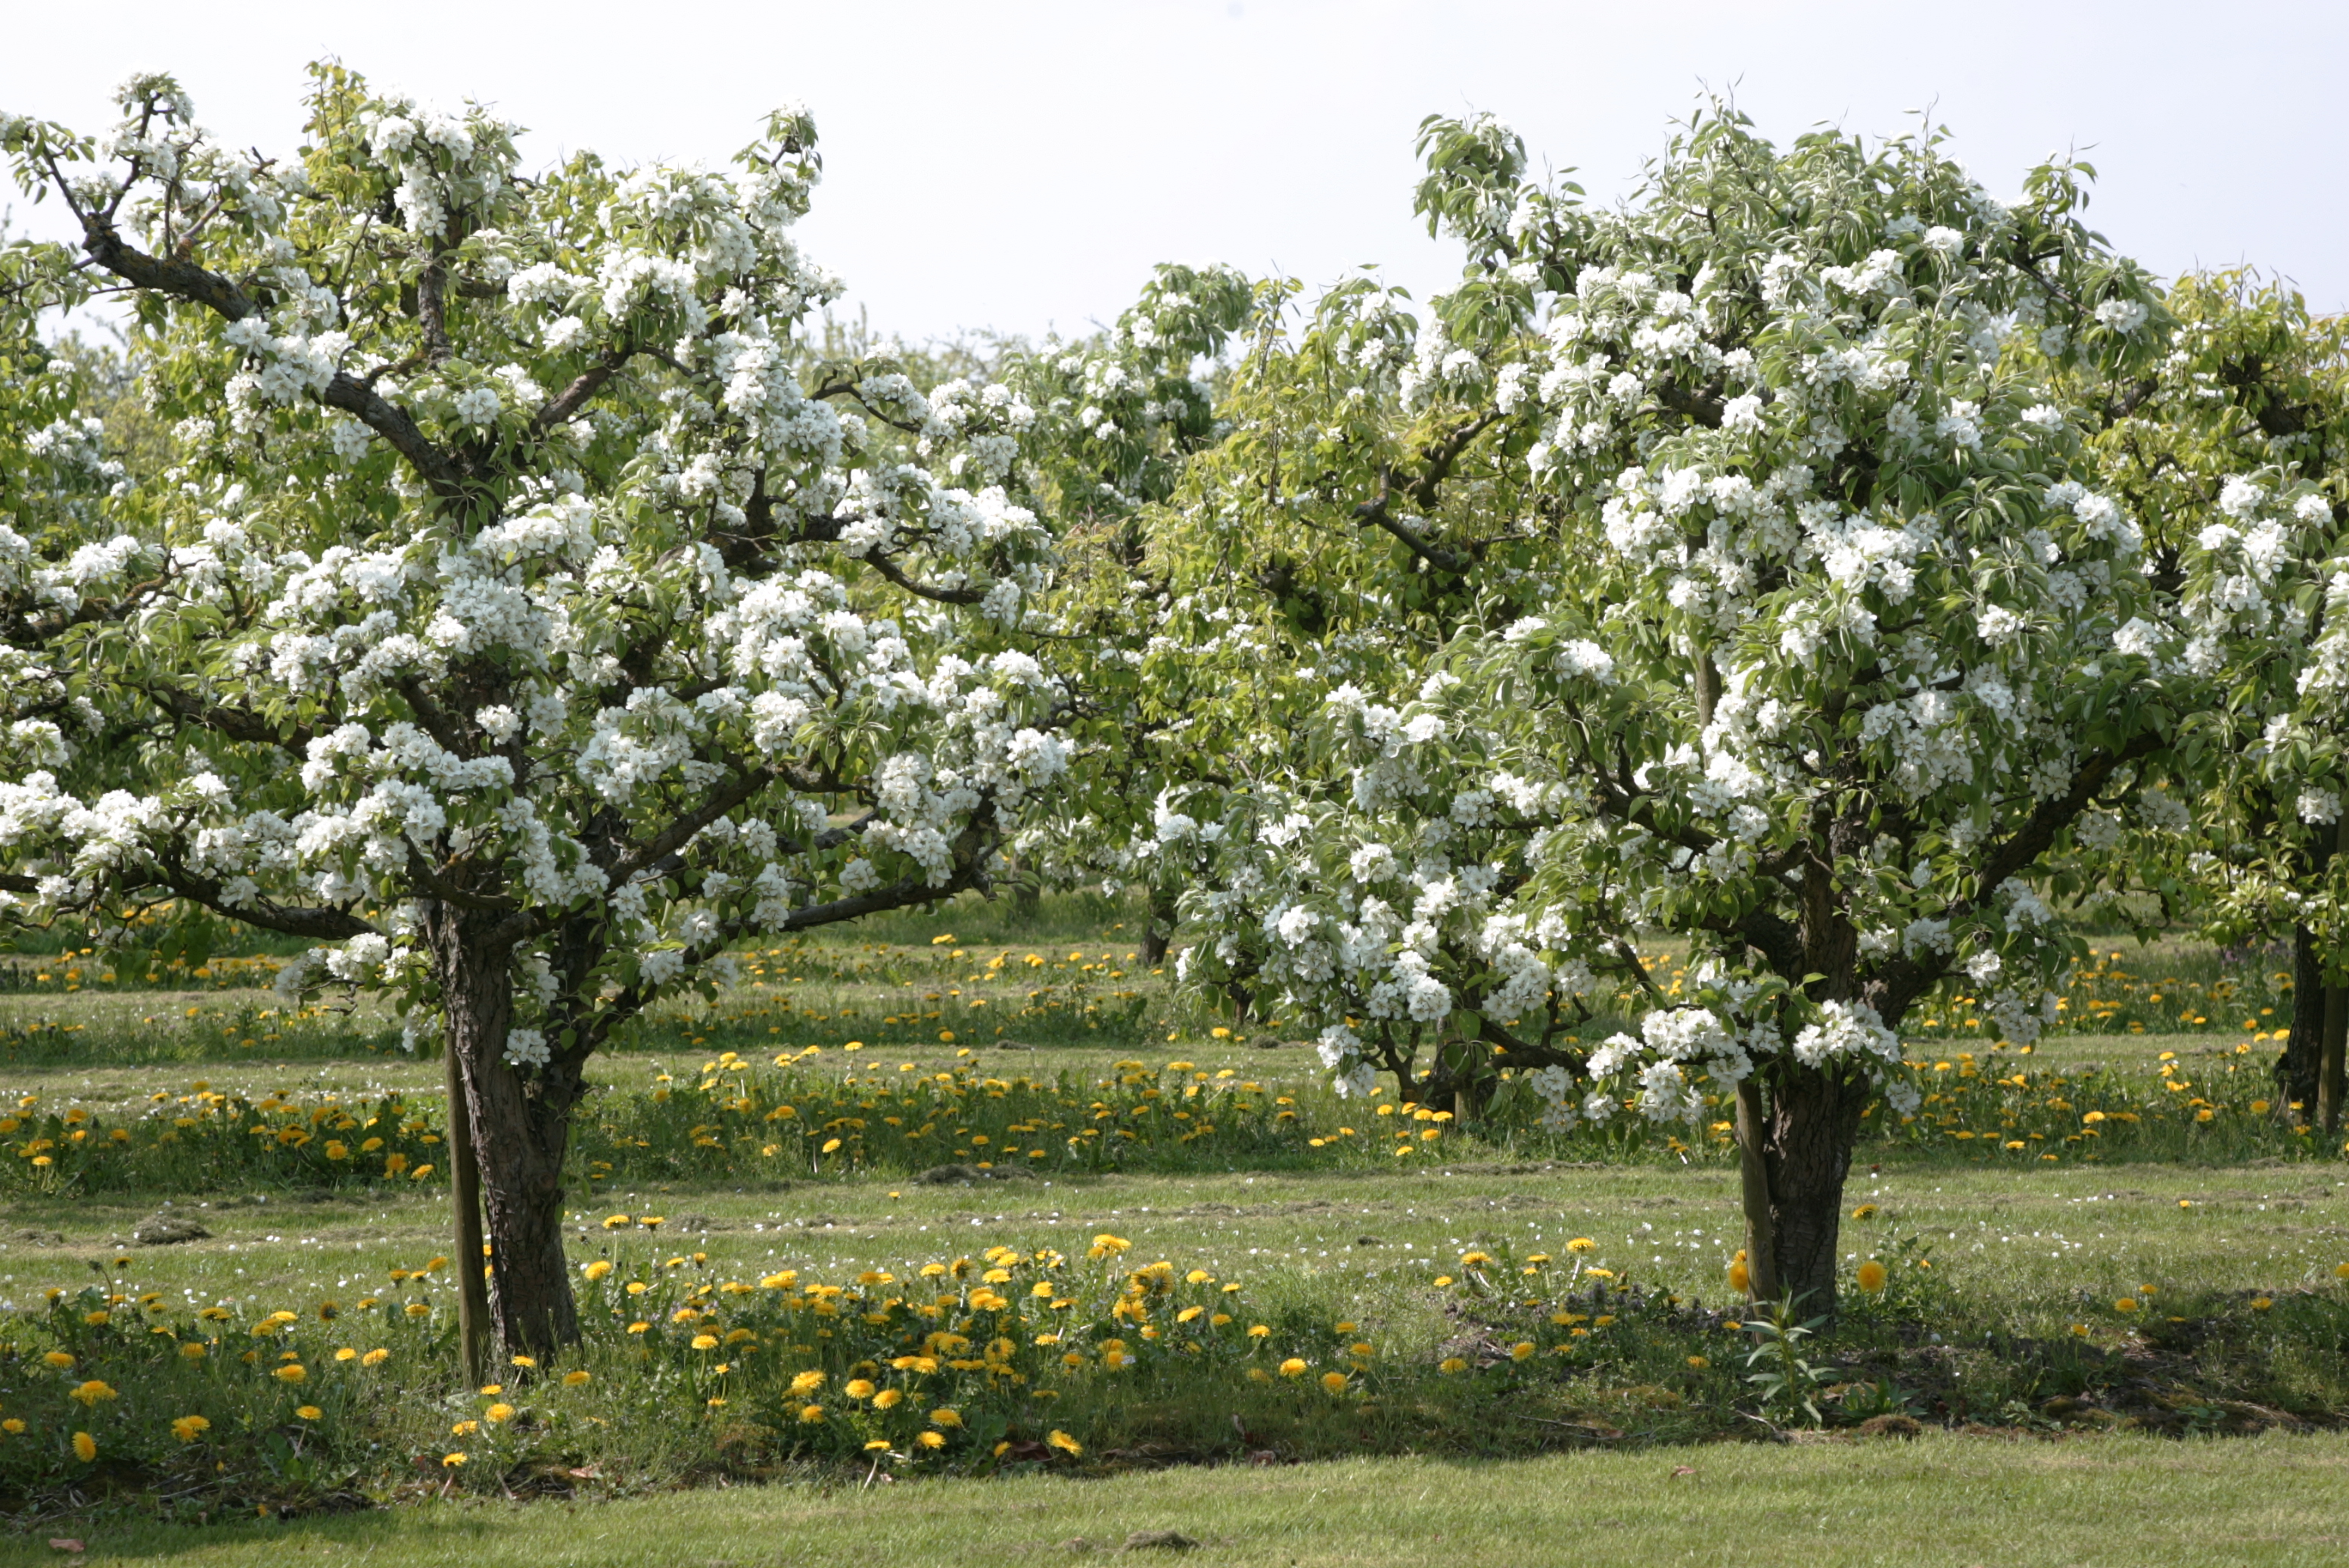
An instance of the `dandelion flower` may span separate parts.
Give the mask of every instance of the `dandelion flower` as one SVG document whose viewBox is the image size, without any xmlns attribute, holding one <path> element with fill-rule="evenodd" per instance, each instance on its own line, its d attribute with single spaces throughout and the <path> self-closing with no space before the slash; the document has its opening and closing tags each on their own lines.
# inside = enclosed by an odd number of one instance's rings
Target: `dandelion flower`
<svg viewBox="0 0 2349 1568">
<path fill-rule="evenodd" d="M 1439 1365 L 1439 1371 L 1445 1375 L 1455 1375 L 1466 1369 L 1468 1364 L 1464 1358 L 1454 1357 L 1444 1359 Z"/>
<path fill-rule="evenodd" d="M 316 1421 L 322 1418 L 324 1410 L 314 1405 L 305 1405 L 297 1408 L 295 1414 L 299 1418 L 308 1421 Z"/>
<path fill-rule="evenodd" d="M 903 1402 L 905 1397 L 901 1389 L 888 1388 L 881 1391 L 874 1396 L 873 1402 L 875 1408 L 884 1410 L 891 1408 Z"/>
<path fill-rule="evenodd" d="M 2131 1314 L 2139 1310 L 2139 1302 L 2136 1297 L 2125 1296 L 2116 1300 L 2113 1305 L 2116 1311 L 2124 1314 Z"/>
<path fill-rule="evenodd" d="M 1859 1205 L 1852 1212 L 1852 1219 L 1858 1221 L 1865 1221 L 1874 1217 L 1878 1211 L 1877 1204 L 1871 1202 Z"/>
<path fill-rule="evenodd" d="M 76 1358 L 69 1354 L 60 1351 L 51 1351 L 41 1357 L 47 1366 L 61 1369 L 72 1367 L 76 1363 Z M 2342 1272 L 2349 1274 L 2349 1265 L 2345 1265 Z"/>
<path fill-rule="evenodd" d="M 790 1386 L 792 1394 L 804 1397 L 820 1390 L 825 1380 L 825 1374 L 818 1370 L 808 1370 L 796 1376 Z"/>
<path fill-rule="evenodd" d="M 814 1404 L 807 1404 L 801 1408 L 798 1418 L 802 1424 L 820 1424 L 825 1420 L 825 1412 L 822 1406 Z"/>
<path fill-rule="evenodd" d="M 936 1449 L 944 1447 L 947 1440 L 943 1434 L 935 1430 L 925 1430 L 917 1435 L 915 1440 L 917 1445 L 925 1449 Z"/>
<path fill-rule="evenodd" d="M 1065 1431 L 1055 1429 L 1050 1432 L 1047 1441 L 1050 1447 L 1065 1452 L 1074 1457 L 1082 1455 L 1082 1446 Z"/>
<path fill-rule="evenodd" d="M 441 1461 L 444 1468 L 452 1470 L 462 1466 L 468 1462 L 468 1457 L 463 1451 L 446 1453 Z"/>
<path fill-rule="evenodd" d="M 1346 1389 L 1350 1381 L 1345 1373 L 1335 1371 L 1324 1374 L 1319 1380 L 1323 1387 L 1332 1394 L 1342 1394 Z"/>
<path fill-rule="evenodd" d="M 299 1363 L 291 1363 L 280 1367 L 274 1370 L 274 1376 L 283 1381 L 291 1384 L 304 1383 L 307 1376 L 306 1368 Z"/>
<path fill-rule="evenodd" d="M 513 1406 L 503 1402 L 492 1404 L 484 1412 L 484 1418 L 492 1424 L 501 1424 L 512 1418 L 515 1413 Z"/>
<path fill-rule="evenodd" d="M 480 1421 L 471 1419 L 468 1419 L 453 1423 L 450 1429 L 453 1436 L 467 1437 L 477 1435 L 480 1429 Z"/>
<path fill-rule="evenodd" d="M 875 1390 L 874 1385 L 869 1380 L 863 1378 L 854 1378 L 844 1386 L 843 1392 L 849 1398 L 861 1401 L 872 1397 Z"/>
<path fill-rule="evenodd" d="M 958 1412 L 950 1408 L 941 1408 L 929 1412 L 929 1420 L 937 1427 L 950 1429 L 962 1427 L 963 1423 Z"/>
<path fill-rule="evenodd" d="M 174 1419 L 171 1424 L 171 1429 L 177 1439 L 182 1443 L 191 1443 L 210 1429 L 211 1424 L 206 1417 L 199 1415 L 190 1415 Z"/>
<path fill-rule="evenodd" d="M 2253 1299 L 2249 1305 L 2254 1311 L 2264 1312 L 2271 1310 L 2274 1305 L 2271 1298 L 2265 1296 L 2261 1296 Z"/>
<path fill-rule="evenodd" d="M 203 1359 L 208 1353 L 206 1346 L 201 1342 L 191 1341 L 181 1344 L 178 1352 L 186 1359 L 191 1362 Z"/>
<path fill-rule="evenodd" d="M 4 1431 L 10 1436 L 22 1435 L 26 1429 L 26 1424 L 21 1418 L 10 1418 L 0 1421 L 0 1431 Z"/>
<path fill-rule="evenodd" d="M 1887 1270 L 1880 1262 L 1871 1259 L 1861 1264 L 1857 1273 L 1857 1283 L 1862 1291 L 1872 1295 L 1881 1292 L 1885 1287 L 1888 1277 Z"/>
<path fill-rule="evenodd" d="M 98 1453 L 98 1446 L 93 1437 L 86 1431 L 77 1429 L 72 1438 L 72 1448 L 83 1463 L 94 1462 Z"/>
<path fill-rule="evenodd" d="M 1751 1282 L 1749 1270 L 1745 1263 L 1739 1261 L 1732 1264 L 1727 1272 L 1727 1284 L 1732 1291 L 1741 1294 L 1749 1293 Z"/>
<path fill-rule="evenodd" d="M 1304 1375 L 1309 1369 L 1309 1365 L 1303 1358 L 1291 1357 L 1284 1360 L 1280 1365 L 1278 1369 L 1281 1376 L 1292 1378 Z"/>
<path fill-rule="evenodd" d="M 1710 1367 L 1709 1359 L 1701 1355 L 1692 1355 L 1686 1357 L 1688 1366 L 1693 1370 L 1702 1370 Z"/>
<path fill-rule="evenodd" d="M 574 1370 L 564 1375 L 563 1382 L 567 1387 L 579 1387 L 587 1384 L 591 1379 L 591 1375 L 584 1370 Z"/>
<path fill-rule="evenodd" d="M 93 1408 L 98 1402 L 118 1398 L 117 1391 L 104 1381 L 89 1380 L 70 1390 L 68 1397 L 88 1408 Z"/>
<path fill-rule="evenodd" d="M 378 1348 L 369 1351 L 360 1357 L 362 1367 L 372 1367 L 380 1365 L 389 1357 L 389 1350 L 383 1348 Z"/>
</svg>

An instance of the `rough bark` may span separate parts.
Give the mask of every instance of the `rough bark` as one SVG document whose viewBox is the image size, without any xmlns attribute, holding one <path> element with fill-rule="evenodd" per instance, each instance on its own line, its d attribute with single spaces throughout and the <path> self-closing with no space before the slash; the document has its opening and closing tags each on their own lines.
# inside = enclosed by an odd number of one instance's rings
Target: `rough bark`
<svg viewBox="0 0 2349 1568">
<path fill-rule="evenodd" d="M 2293 946 L 2293 1007 L 2285 1046 L 2273 1065 L 2279 1100 L 2278 1112 L 2285 1117 L 2305 1114 L 2317 1101 L 2323 1046 L 2323 1009 L 2320 999 L 2324 995 L 2323 971 L 2313 933 L 2305 926 L 2295 926 Z"/>
<path fill-rule="evenodd" d="M 1746 1222 L 1746 1253 L 1749 1294 L 1755 1301 L 1775 1301 L 1779 1297 L 1775 1222 L 1772 1212 L 1766 1144 L 1769 1124 L 1759 1084 L 1750 1077 L 1738 1085 L 1736 1127 L 1740 1153 L 1742 1205 Z"/>
<path fill-rule="evenodd" d="M 462 1070 L 456 1052 L 443 1050 L 448 1112 L 445 1139 L 450 1168 L 453 1257 L 457 1261 L 455 1275 L 459 1289 L 459 1351 L 467 1385 L 479 1385 L 486 1377 L 489 1322 L 485 1277 L 480 1264 L 484 1254 L 479 1181 Z"/>
<path fill-rule="evenodd" d="M 2323 989 L 2318 1095 L 2321 1119 L 2324 1132 L 2337 1136 L 2342 1127 L 2344 1092 L 2349 1090 L 2349 1062 L 2344 1062 L 2344 1049 L 2349 1047 L 2349 986 L 2334 984 Z M 2333 854 L 2349 853 L 2349 813 L 2344 813 L 2336 825 Z M 2295 992 L 2295 1015 L 2301 1010 Z M 2337 965 L 2326 966 L 2337 972 Z"/>
<path fill-rule="evenodd" d="M 1801 1315 L 1834 1315 L 1837 1305 L 1836 1272 L 1844 1186 L 1861 1115 L 1873 1092 L 1865 1079 L 1804 1068 L 1788 1061 L 1772 1083 L 1764 1146 L 1777 1287 Z"/>
<path fill-rule="evenodd" d="M 495 916 L 438 903 L 429 905 L 426 923 L 443 1000 L 446 1045 L 461 1076 L 479 1177 L 490 1263 L 489 1315 L 498 1344 L 508 1352 L 546 1357 L 578 1338 L 577 1316 L 564 1252 L 562 1174 L 571 1113 L 582 1088 L 576 1058 L 563 1057 L 527 1078 L 503 1059 L 512 1014 L 512 947 L 486 940 Z"/>
<path fill-rule="evenodd" d="M 2323 1020 L 2318 1094 L 2321 1120 L 2324 1133 L 2337 1135 L 2342 1130 L 2344 1090 L 2349 1088 L 2349 1072 L 2344 1072 L 2344 1047 L 2349 1047 L 2349 987 L 2329 986 L 2323 990 Z"/>
</svg>

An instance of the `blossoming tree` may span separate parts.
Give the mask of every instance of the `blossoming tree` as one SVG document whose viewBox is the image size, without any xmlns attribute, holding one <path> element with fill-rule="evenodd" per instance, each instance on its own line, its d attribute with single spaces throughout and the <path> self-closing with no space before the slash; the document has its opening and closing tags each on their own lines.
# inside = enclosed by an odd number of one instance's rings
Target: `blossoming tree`
<svg viewBox="0 0 2349 1568">
<path fill-rule="evenodd" d="M 587 153 L 527 175 L 511 128 L 478 108 L 440 114 L 320 66 L 300 152 L 267 160 L 214 143 L 170 77 L 134 79 L 106 137 L 0 117 L 19 182 L 67 205 L 84 236 L 77 262 L 47 256 L 62 304 L 109 292 L 136 312 L 146 399 L 175 429 L 176 467 L 79 543 L 0 530 L 0 590 L 15 655 L 61 673 L 72 700 L 0 782 L 0 852 L 28 917 L 80 916 L 116 934 L 158 909 L 193 910 L 316 944 L 279 976 L 288 994 L 327 983 L 391 992 L 414 1038 L 446 1042 L 457 1176 L 475 1158 L 493 1271 L 486 1309 L 510 1348 L 545 1353 L 576 1334 L 562 1240 L 561 1163 L 585 1061 L 616 1028 L 660 996 L 724 978 L 728 945 L 983 887 L 1019 810 L 1063 772 L 1066 687 L 1022 647 L 1030 602 L 1050 586 L 1050 541 L 1005 487 L 1029 409 L 1003 388 L 951 382 L 926 397 L 886 364 L 817 363 L 800 328 L 837 287 L 792 241 L 820 170 L 808 117 L 779 112 L 729 169 L 611 168 Z M 102 736 L 136 742 L 94 767 Z"/>
<path fill-rule="evenodd" d="M 2138 524 L 2102 489 L 2084 443 L 2116 381 L 2158 353 L 2163 319 L 2144 276 L 2081 224 L 2083 169 L 2039 168 L 2015 203 L 1997 201 L 1920 135 L 1873 147 L 1822 132 L 1779 150 L 1723 111 L 1699 118 L 1619 210 L 1527 179 L 1517 139 L 1487 119 L 1428 123 L 1420 211 L 1468 248 L 1464 284 L 1420 312 L 1369 278 L 1341 284 L 1297 331 L 1249 351 L 1227 411 L 1236 428 L 1160 531 L 1159 546 L 1197 613 L 1182 659 L 1213 658 L 1240 626 L 1294 653 L 1232 662 L 1297 728 L 1287 769 L 1232 799 L 1202 873 L 1190 976 L 1216 986 L 1245 975 L 1315 1028 L 1341 1091 L 1366 1094 L 1389 1071 L 1405 1093 L 1533 1092 L 1554 1128 L 1623 1116 L 1737 1127 L 1755 1294 L 1833 1307 L 1841 1187 L 1862 1119 L 1917 1109 L 1897 1033 L 1910 1006 L 1957 975 L 2005 1038 L 2027 1045 L 2054 1015 L 2047 982 L 2074 949 L 2055 912 L 2088 855 L 2142 812 L 2170 813 L 2177 715 L 2201 676 L 2165 657 L 2165 585 L 2147 575 Z M 1690 975 L 1668 993 L 1634 951 L 1654 933 L 1687 948 Z M 1222 564 L 1278 555 L 1293 567 L 1278 597 Z"/>
<path fill-rule="evenodd" d="M 2275 1064 L 2281 1102 L 2337 1131 L 2344 1096 L 2343 1042 L 2349 1030 L 2349 822 L 2343 706 L 2349 700 L 2349 538 L 2341 522 L 2349 494 L 2349 325 L 2313 315 L 2296 292 L 2241 273 L 2183 278 L 2168 297 L 2178 325 L 2168 354 L 2120 388 L 2095 441 L 2110 487 L 2148 521 L 2148 552 L 2157 580 L 2175 588 L 2176 614 L 2164 624 L 2158 655 L 2176 673 L 2211 680 L 2211 699 L 2191 720 L 2204 737 L 2190 831 L 2164 831 L 2114 864 L 2154 870 L 2170 908 L 2199 901 L 2216 935 L 2238 942 L 2290 934 L 2294 1002 L 2287 1041 Z"/>
</svg>

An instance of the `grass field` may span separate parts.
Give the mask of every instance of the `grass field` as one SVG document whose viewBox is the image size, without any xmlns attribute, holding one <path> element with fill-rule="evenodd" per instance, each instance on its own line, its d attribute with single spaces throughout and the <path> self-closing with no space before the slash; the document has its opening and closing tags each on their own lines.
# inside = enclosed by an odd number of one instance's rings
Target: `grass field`
<svg viewBox="0 0 2349 1568">
<path fill-rule="evenodd" d="M 593 1069 L 570 1215 L 573 1253 L 688 1306 L 783 1270 L 850 1286 L 987 1253 L 1081 1258 L 1114 1233 L 1110 1272 L 1157 1260 L 1238 1288 L 1219 1371 L 1189 1383 L 1151 1361 L 1057 1377 L 1084 1450 L 956 1480 L 895 1450 L 869 1464 L 783 1453 L 740 1460 L 627 1382 L 659 1335 L 586 1352 L 593 1387 L 549 1406 L 538 1447 L 485 1444 L 523 1468 L 417 1472 L 347 1449 L 333 1474 L 263 1454 L 232 1486 L 107 1471 L 9 1501 L 20 1542 L 87 1536 L 90 1555 L 571 1562 L 988 1562 L 1116 1548 L 1134 1531 L 1180 1529 L 1210 1562 L 1789 1560 L 2331 1562 L 2349 1392 L 2349 1170 L 2269 1113 L 2267 1065 L 2291 1003 L 2271 955 L 2101 943 L 2066 989 L 2066 1024 L 2025 1054 L 1967 1032 L 1962 993 L 1939 998 L 1911 1038 L 1933 1095 L 1915 1124 L 1871 1128 L 1850 1179 L 1846 1269 L 1880 1260 L 1891 1282 L 1809 1355 L 1802 1383 L 1832 1433 L 1754 1390 L 1723 1269 L 1742 1238 L 1722 1130 L 1556 1140 L 1504 1113 L 1464 1130 L 1338 1101 L 1277 1023 L 1220 1032 L 1178 1010 L 1138 956 L 1132 913 L 1097 900 L 1049 899 L 1022 925 L 1000 904 L 750 953 L 740 987 L 650 1016 Z M 0 1408 L 41 1391 L 5 1363 L 42 1343 L 50 1297 L 295 1317 L 283 1340 L 316 1362 L 375 1336 L 411 1362 L 384 1394 L 306 1392 L 389 1455 L 439 1451 L 472 1395 L 435 1387 L 429 1346 L 449 1307 L 443 1189 L 356 1158 L 366 1109 L 394 1094 L 415 1165 L 432 1161 L 440 1068 L 400 1053 L 388 1018 L 363 1005 L 287 1016 L 265 985 L 275 955 L 258 950 L 146 980 L 61 951 L 0 963 L 0 1132 L 22 1158 L 0 1164 L 0 1309 L 27 1313 L 33 1341 L 0 1345 Z M 167 1147 L 212 1101 L 277 1137 L 241 1161 Z M 508 1504 L 500 1492 L 559 1446 L 569 1501 Z M 129 1246 L 131 1227 L 166 1204 L 212 1233 L 177 1247 Z M 337 1485 L 403 1505 L 351 1518 L 304 1511 Z M 1852 1442 L 1868 1413 L 1923 1421 L 1919 1442 Z M 1309 1365 L 1343 1386 L 1339 1401 L 1281 1380 Z M 138 1397 L 76 1419 L 147 1420 Z M 236 1525 L 230 1501 L 299 1516 Z M 949 1161 L 971 1180 L 917 1180 Z"/>
<path fill-rule="evenodd" d="M 81 1531 L 85 1561 L 224 1564 L 462 1563 L 482 1568 L 759 1568 L 882 1562 L 905 1568 L 1081 1561 L 1112 1554 L 1265 1568 L 1375 1568 L 1473 1563 L 1487 1568 L 1551 1568 L 1561 1563 L 1661 1564 L 1735 1563 L 1756 1568 L 1930 1564 L 2141 1568 L 2148 1562 L 2250 1568 L 2310 1568 L 2341 1561 L 2349 1494 L 2349 1439 L 2333 1436 L 2179 1442 L 2116 1436 L 2045 1442 L 1932 1435 L 1916 1441 L 1655 1449 L 1464 1464 L 1437 1460 L 1359 1460 L 1260 1468 L 1190 1468 L 1078 1480 L 1051 1477 L 861 1486 L 852 1480 L 690 1492 L 597 1504 L 430 1503 L 356 1515 L 191 1529 L 109 1522 Z M 0 1541 L 0 1563 L 65 1561 L 45 1539 Z M 1119 1551 L 1128 1540 L 1170 1531 L 1199 1543 L 1191 1551 Z"/>
</svg>

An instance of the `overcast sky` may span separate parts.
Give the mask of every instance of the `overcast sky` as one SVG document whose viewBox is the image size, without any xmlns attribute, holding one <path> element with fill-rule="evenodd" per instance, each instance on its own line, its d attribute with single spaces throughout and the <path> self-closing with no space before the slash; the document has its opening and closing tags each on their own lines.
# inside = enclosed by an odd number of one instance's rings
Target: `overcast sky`
<svg viewBox="0 0 2349 1568">
<path fill-rule="evenodd" d="M 724 160 L 775 103 L 803 100 L 817 118 L 827 172 L 802 234 L 879 328 L 917 339 L 970 328 L 1079 331 L 1115 316 L 1156 260 L 1219 261 L 1323 282 L 1369 261 L 1418 290 L 1443 284 L 1451 263 L 1410 220 L 1413 130 L 1426 113 L 1489 109 L 1518 128 L 1536 160 L 1572 169 L 1595 197 L 1619 194 L 1706 88 L 1728 88 L 1767 133 L 1783 139 L 1822 121 L 1871 135 L 1899 131 L 1929 105 L 1978 178 L 2002 195 L 2050 150 L 2081 148 L 2103 174 L 2090 222 L 2159 273 L 2247 261 L 2295 279 L 2320 310 L 2349 307 L 2349 175 L 2336 119 L 2349 53 L 2349 5 L 2280 0 L 2033 0 L 1914 5 L 1826 0 L 1682 0 L 1671 5 L 1381 0 L 1091 0 L 1088 4 L 580 2 L 558 6 L 414 0 L 371 7 L 242 0 L 218 6 L 119 3 L 16 8 L 0 54 L 0 108 L 102 129 L 109 88 L 132 68 L 178 72 L 207 125 L 234 142 L 283 151 L 296 143 L 303 63 L 331 53 L 386 87 L 448 104 L 478 98 L 530 129 L 529 157 L 592 146 L 614 160 Z M 57 234 L 55 211 L 19 204 L 16 223 Z"/>
</svg>

